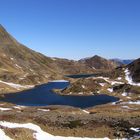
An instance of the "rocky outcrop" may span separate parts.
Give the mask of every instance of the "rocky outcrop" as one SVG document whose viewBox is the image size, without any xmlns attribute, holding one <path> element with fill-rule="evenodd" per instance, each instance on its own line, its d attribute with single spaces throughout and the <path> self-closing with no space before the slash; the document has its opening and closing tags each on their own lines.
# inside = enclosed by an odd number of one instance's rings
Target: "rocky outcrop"
<svg viewBox="0 0 140 140">
<path fill-rule="evenodd" d="M 140 83 L 140 58 L 134 61 L 130 64 L 127 66 L 131 73 L 132 78 L 134 82 Z"/>
<path fill-rule="evenodd" d="M 89 79 L 79 79 L 71 83 L 71 85 L 69 87 L 62 91 L 63 94 L 68 94 L 83 95 L 92 95 L 97 94 L 97 92 L 101 87 L 101 85 L 97 82 L 99 81 L 91 78 L 87 78 Z"/>
</svg>

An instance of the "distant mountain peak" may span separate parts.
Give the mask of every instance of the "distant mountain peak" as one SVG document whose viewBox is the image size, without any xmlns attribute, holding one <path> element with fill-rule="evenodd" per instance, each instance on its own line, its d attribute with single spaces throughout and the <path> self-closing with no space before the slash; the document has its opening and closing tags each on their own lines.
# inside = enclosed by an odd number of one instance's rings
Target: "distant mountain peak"
<svg viewBox="0 0 140 140">
<path fill-rule="evenodd" d="M 103 57 L 101 57 L 98 55 L 94 55 L 94 56 L 83 58 L 78 61 L 85 61 L 91 59 L 101 59 Z M 105 58 L 103 58 L 103 59 L 104 59 Z"/>
<path fill-rule="evenodd" d="M 91 58 L 102 58 L 98 55 L 95 55 Z"/>
<path fill-rule="evenodd" d="M 96 55 L 95 55 L 92 57 L 86 58 L 79 60 L 80 62 L 84 63 L 90 67 L 94 67 L 95 69 L 99 69 L 110 70 L 115 68 L 116 66 L 116 64 L 111 61 L 104 58 L 100 56 Z"/>
<path fill-rule="evenodd" d="M 134 61 L 134 59 L 123 59 L 115 58 L 113 59 L 109 59 L 114 62 L 115 62 L 119 65 L 127 65 Z"/>
</svg>

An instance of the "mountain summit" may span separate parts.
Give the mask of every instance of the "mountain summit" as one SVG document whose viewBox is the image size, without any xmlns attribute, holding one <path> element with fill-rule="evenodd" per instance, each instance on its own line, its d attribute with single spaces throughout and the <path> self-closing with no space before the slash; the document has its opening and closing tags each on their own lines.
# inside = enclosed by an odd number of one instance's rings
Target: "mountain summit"
<svg viewBox="0 0 140 140">
<path fill-rule="evenodd" d="M 82 62 L 89 66 L 90 67 L 97 69 L 104 70 L 111 70 L 115 68 L 116 66 L 116 64 L 111 61 L 101 57 L 97 55 L 94 56 L 89 58 L 81 59 L 80 62 Z"/>
</svg>

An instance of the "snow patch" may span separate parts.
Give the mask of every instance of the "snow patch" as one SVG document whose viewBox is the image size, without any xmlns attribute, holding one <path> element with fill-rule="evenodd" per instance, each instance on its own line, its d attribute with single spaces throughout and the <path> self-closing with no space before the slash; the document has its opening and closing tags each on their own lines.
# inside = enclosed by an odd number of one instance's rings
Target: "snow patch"
<svg viewBox="0 0 140 140">
<path fill-rule="evenodd" d="M 1 112 L 2 111 L 4 111 L 13 110 L 10 108 L 6 108 L 0 107 Z"/>
<path fill-rule="evenodd" d="M 94 68 L 93 66 L 92 69 L 96 70 L 95 66 Z"/>
<path fill-rule="evenodd" d="M 45 78 L 49 78 L 49 75 L 45 75 Z"/>
<path fill-rule="evenodd" d="M 133 82 L 132 78 L 130 74 L 130 70 L 129 72 L 128 68 L 124 71 L 125 73 L 125 78 L 128 83 L 129 84 L 135 86 L 140 86 L 140 83 L 137 83 Z"/>
<path fill-rule="evenodd" d="M 82 95 L 83 95 L 83 92 L 80 92 L 77 94 Z"/>
<path fill-rule="evenodd" d="M 122 82 L 114 81 L 110 81 L 111 85 L 120 84 L 125 84 Z"/>
<path fill-rule="evenodd" d="M 29 70 L 32 72 L 35 70 L 31 69 Z"/>
<path fill-rule="evenodd" d="M 88 138 L 84 137 L 86 138 L 74 137 L 70 137 L 58 136 L 54 136 L 44 131 L 38 126 L 34 124 L 30 123 L 24 124 L 13 123 L 2 121 L 0 121 L 0 126 L 6 127 L 9 128 L 25 128 L 35 131 L 33 134 L 33 137 L 37 139 L 38 140 L 109 140 L 109 138 Z M 12 140 L 10 139 L 2 139 L 5 140 Z M 4 136 L 6 135 L 4 134 L 3 134 Z"/>
<path fill-rule="evenodd" d="M 90 114 L 91 113 L 85 110 L 82 111 L 86 113 L 86 114 Z"/>
<path fill-rule="evenodd" d="M 117 80 L 121 80 L 122 78 L 123 77 L 118 77 Z"/>
<path fill-rule="evenodd" d="M 110 92 L 113 92 L 113 89 L 111 88 L 106 89 Z"/>
<path fill-rule="evenodd" d="M 93 79 L 104 79 L 106 82 L 112 84 L 110 85 L 121 84 L 125 84 L 122 82 L 115 81 L 109 80 L 109 78 L 108 77 L 104 77 L 100 76 L 102 77 L 97 77 Z"/>
<path fill-rule="evenodd" d="M 48 112 L 51 110 L 49 109 L 38 109 L 39 111 Z"/>
<path fill-rule="evenodd" d="M 24 74 L 21 78 L 18 78 L 22 80 L 25 79 L 28 75 L 29 73 Z"/>
<path fill-rule="evenodd" d="M 21 67 L 17 64 L 15 64 L 16 67 L 20 69 L 22 69 L 22 67 Z"/>
<path fill-rule="evenodd" d="M 103 87 L 104 87 L 106 83 L 98 83 Z"/>
<path fill-rule="evenodd" d="M 122 96 L 126 97 L 124 96 L 128 96 L 128 93 L 127 92 L 123 92 L 122 95 Z"/>
<path fill-rule="evenodd" d="M 16 109 L 22 109 L 20 107 L 16 106 L 12 107 Z"/>
<path fill-rule="evenodd" d="M 27 73 L 23 75 L 24 78 L 27 77 L 29 73 Z"/>
<path fill-rule="evenodd" d="M 52 82 L 70 82 L 66 80 L 52 80 L 54 81 L 49 81 Z"/>
<path fill-rule="evenodd" d="M 9 58 L 12 60 L 14 60 L 14 58 Z"/>
<path fill-rule="evenodd" d="M 86 86 L 82 85 L 82 88 L 85 89 L 85 87 Z"/>
<path fill-rule="evenodd" d="M 134 101 L 136 102 L 130 101 L 129 100 L 128 104 L 133 104 L 140 105 L 140 101 Z"/>
<path fill-rule="evenodd" d="M 113 104 L 111 105 L 115 105 L 118 104 L 124 100 L 119 99 L 121 100 L 111 103 Z"/>
<path fill-rule="evenodd" d="M 13 108 L 18 109 L 27 108 L 24 106 L 13 106 Z"/>
<path fill-rule="evenodd" d="M 136 132 L 140 132 L 140 128 L 131 128 L 129 129 Z"/>
<path fill-rule="evenodd" d="M 5 85 L 11 86 L 11 87 L 16 89 L 19 90 L 22 88 L 26 88 L 24 89 L 28 88 L 31 88 L 35 86 L 31 85 L 25 85 L 25 86 L 18 84 L 11 83 L 9 82 L 5 82 L 0 80 L 0 83 L 7 84 Z"/>
<path fill-rule="evenodd" d="M 130 107 L 126 106 L 122 106 L 122 108 L 128 109 L 132 109 Z"/>
<path fill-rule="evenodd" d="M 138 101 L 131 101 L 120 103 L 123 104 L 127 104 L 136 105 L 140 105 L 140 100 L 136 100 Z"/>
<path fill-rule="evenodd" d="M 97 93 L 100 93 L 102 91 L 97 91 Z"/>
<path fill-rule="evenodd" d="M 6 136 L 5 132 L 1 129 L 0 130 L 0 139 L 3 140 L 14 140 L 10 138 L 11 137 Z"/>
</svg>

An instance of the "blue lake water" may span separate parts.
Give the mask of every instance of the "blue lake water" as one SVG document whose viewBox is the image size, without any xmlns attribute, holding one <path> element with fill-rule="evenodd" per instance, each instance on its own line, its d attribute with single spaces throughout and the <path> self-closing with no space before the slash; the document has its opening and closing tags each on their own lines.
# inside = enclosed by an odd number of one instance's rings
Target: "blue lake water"
<svg viewBox="0 0 140 140">
<path fill-rule="evenodd" d="M 64 105 L 78 107 L 83 108 L 92 107 L 92 106 L 104 104 L 112 102 L 118 101 L 119 99 L 115 97 L 102 94 L 102 95 L 84 96 L 79 96 L 63 95 L 59 95 L 53 92 L 52 89 L 63 89 L 67 87 L 71 83 L 67 82 L 50 82 L 50 83 L 38 86 L 35 87 L 35 88 L 20 92 L 16 93 L 12 93 L 5 95 L 5 97 L 0 99 L 0 101 L 3 101 L 16 104 L 18 105 L 31 106 L 39 106 L 58 105 Z"/>
</svg>

